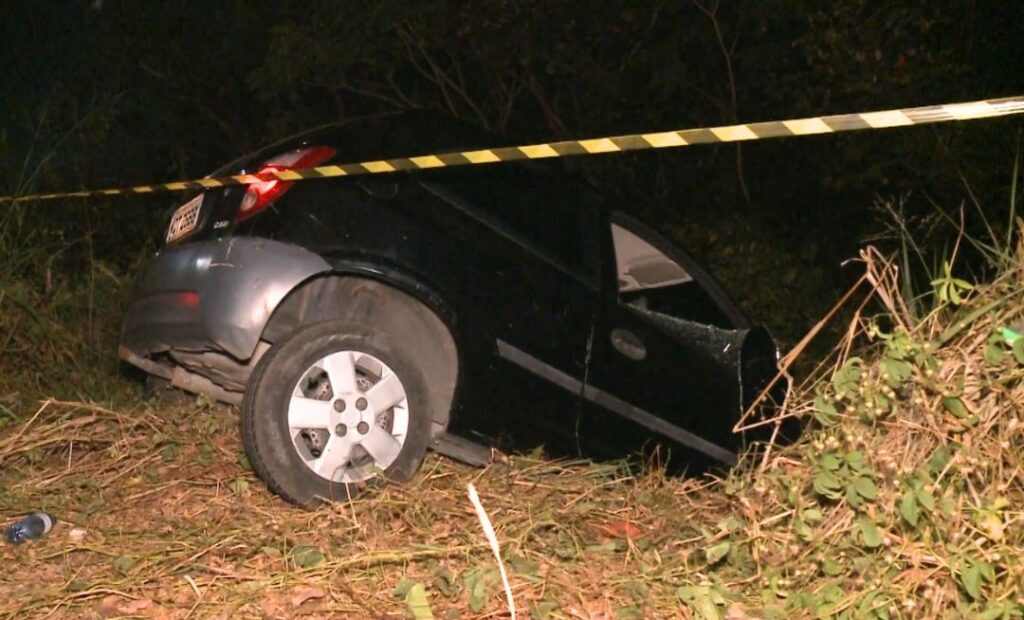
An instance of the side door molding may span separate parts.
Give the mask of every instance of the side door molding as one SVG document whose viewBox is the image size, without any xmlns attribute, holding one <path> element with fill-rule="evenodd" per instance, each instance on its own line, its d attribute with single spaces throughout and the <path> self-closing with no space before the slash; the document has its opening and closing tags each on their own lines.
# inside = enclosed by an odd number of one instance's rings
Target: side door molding
<svg viewBox="0 0 1024 620">
<path fill-rule="evenodd" d="M 663 419 L 584 382 L 499 339 L 497 343 L 498 356 L 554 384 L 650 430 L 689 447 L 729 466 L 735 465 L 737 459 L 736 454 L 687 430 L 668 422 Z"/>
</svg>

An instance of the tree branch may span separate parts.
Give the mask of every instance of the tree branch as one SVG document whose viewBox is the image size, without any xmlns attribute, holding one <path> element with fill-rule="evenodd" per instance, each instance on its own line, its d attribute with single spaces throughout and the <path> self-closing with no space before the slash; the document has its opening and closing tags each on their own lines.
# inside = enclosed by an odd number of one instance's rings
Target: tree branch
<svg viewBox="0 0 1024 620">
<path fill-rule="evenodd" d="M 453 80 L 449 72 L 441 68 L 434 58 L 413 34 L 409 27 L 399 27 L 398 31 L 405 42 L 407 50 L 412 51 L 412 45 L 429 67 L 429 72 L 413 61 L 418 71 L 436 84 L 439 88 L 453 114 L 457 116 L 458 109 L 449 91 L 457 95 L 473 112 L 482 126 L 489 129 L 492 125 L 486 115 L 465 87 Z M 457 76 L 461 70 L 458 62 L 454 62 L 454 66 Z"/>
<path fill-rule="evenodd" d="M 726 43 L 718 18 L 719 0 L 714 0 L 710 6 L 704 5 L 701 0 L 692 0 L 694 4 L 711 22 L 719 49 L 725 65 L 727 84 L 727 89 L 730 105 L 730 122 L 738 123 L 738 98 L 732 60 L 732 53 Z M 752 203 L 745 178 L 743 166 L 742 144 L 736 143 L 736 165 L 738 182 L 744 198 L 748 206 Z M 738 29 L 732 45 L 734 50 L 739 37 Z"/>
</svg>

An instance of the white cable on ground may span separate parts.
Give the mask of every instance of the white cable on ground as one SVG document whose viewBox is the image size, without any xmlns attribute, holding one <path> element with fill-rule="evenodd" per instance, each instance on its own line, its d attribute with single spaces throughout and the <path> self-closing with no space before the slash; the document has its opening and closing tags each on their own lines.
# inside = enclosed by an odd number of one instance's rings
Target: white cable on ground
<svg viewBox="0 0 1024 620">
<path fill-rule="evenodd" d="M 512 620 L 516 620 L 516 612 L 515 605 L 507 575 L 501 556 L 499 544 L 492 524 L 481 502 L 478 494 L 473 484 L 467 484 L 468 496 L 474 507 L 491 549 L 496 559 L 506 595 L 508 605 Z"/>
</svg>

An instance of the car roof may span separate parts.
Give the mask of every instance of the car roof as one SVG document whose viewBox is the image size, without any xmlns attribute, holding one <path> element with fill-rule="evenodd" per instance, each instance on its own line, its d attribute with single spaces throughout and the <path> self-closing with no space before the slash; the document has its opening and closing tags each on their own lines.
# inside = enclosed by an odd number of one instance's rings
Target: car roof
<svg viewBox="0 0 1024 620">
<path fill-rule="evenodd" d="M 279 153 L 306 145 L 328 145 L 338 151 L 338 160 L 345 163 L 429 154 L 457 150 L 469 150 L 500 146 L 506 142 L 500 136 L 468 123 L 437 113 L 424 110 L 414 110 L 353 118 L 344 121 L 322 125 L 293 135 L 239 158 L 215 172 L 211 176 L 235 173 L 257 165 Z"/>
</svg>

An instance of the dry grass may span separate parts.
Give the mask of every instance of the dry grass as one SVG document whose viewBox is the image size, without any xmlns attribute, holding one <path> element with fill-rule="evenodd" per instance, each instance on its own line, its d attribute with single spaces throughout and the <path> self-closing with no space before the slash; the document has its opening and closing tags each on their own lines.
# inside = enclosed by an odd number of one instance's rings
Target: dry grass
<svg viewBox="0 0 1024 620">
<path fill-rule="evenodd" d="M 701 534 L 691 522 L 686 496 L 698 483 L 625 475 L 618 465 L 554 462 L 525 455 L 480 471 L 432 457 L 414 483 L 385 489 L 365 499 L 312 512 L 293 510 L 269 494 L 244 466 L 234 413 L 220 406 L 115 412 L 82 403 L 47 402 L 34 420 L 8 432 L 0 444 L 4 456 L 0 513 L 12 518 L 27 508 L 46 508 L 65 521 L 49 538 L 21 547 L 2 547 L 0 558 L 11 569 L 0 577 L 0 618 L 115 616 L 122 612 L 143 617 L 405 617 L 406 602 L 394 593 L 404 579 L 427 584 L 433 613 L 439 617 L 489 617 L 504 610 L 495 564 L 464 489 L 473 480 L 496 525 L 520 608 L 559 608 L 559 615 L 611 614 L 624 607 L 637 611 L 636 617 L 681 615 L 674 590 L 693 568 L 687 549 Z"/>
<path fill-rule="evenodd" d="M 26 410 L 25 398 L 7 401 L 8 418 L 0 429 L 0 513 L 6 520 L 28 510 L 47 508 L 64 521 L 50 537 L 22 547 L 1 547 L 0 618 L 248 618 L 407 618 L 423 590 L 436 618 L 507 617 L 497 569 L 465 490 L 472 481 L 497 529 L 520 616 L 560 618 L 990 618 L 1024 617 L 1024 477 L 1024 345 L 1008 345 L 1001 330 L 1023 320 L 1024 266 L 1016 264 L 992 283 L 971 292 L 965 304 L 940 308 L 919 322 L 908 316 L 896 292 L 890 266 L 868 252 L 863 256 L 873 294 L 889 311 L 875 318 L 857 315 L 845 338 L 815 377 L 797 390 L 786 413 L 812 420 L 803 440 L 718 481 L 667 478 L 656 471 L 634 474 L 621 465 L 547 461 L 538 455 L 514 457 L 478 471 L 432 456 L 414 482 L 313 512 L 294 511 L 266 492 L 244 465 L 233 411 L 204 404 L 173 408 L 150 402 L 107 409 L 93 404 L 49 401 Z"/>
</svg>

